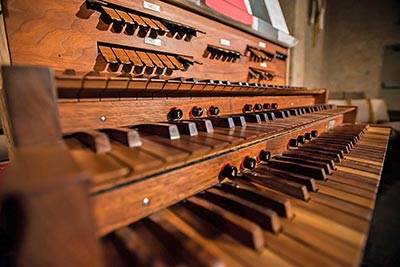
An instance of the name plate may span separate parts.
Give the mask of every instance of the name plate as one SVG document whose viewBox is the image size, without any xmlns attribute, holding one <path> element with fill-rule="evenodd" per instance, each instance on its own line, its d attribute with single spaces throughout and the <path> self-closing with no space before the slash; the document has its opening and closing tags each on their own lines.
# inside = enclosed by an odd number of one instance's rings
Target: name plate
<svg viewBox="0 0 400 267">
<path fill-rule="evenodd" d="M 144 40 L 145 43 L 148 44 L 156 46 L 161 46 L 161 40 L 159 39 L 155 39 L 148 37 L 147 36 Z"/>
<path fill-rule="evenodd" d="M 159 5 L 155 4 L 145 1 L 143 3 L 143 7 L 150 10 L 158 12 L 161 12 L 161 9 Z"/>
<path fill-rule="evenodd" d="M 224 39 L 220 39 L 220 41 L 221 45 L 230 46 L 231 45 L 230 40 Z"/>
</svg>

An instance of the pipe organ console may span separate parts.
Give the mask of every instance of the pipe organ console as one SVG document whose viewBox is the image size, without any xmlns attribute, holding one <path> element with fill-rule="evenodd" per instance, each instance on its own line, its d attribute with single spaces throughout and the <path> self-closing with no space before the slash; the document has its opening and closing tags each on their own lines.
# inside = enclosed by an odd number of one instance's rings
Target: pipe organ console
<svg viewBox="0 0 400 267">
<path fill-rule="evenodd" d="M 288 49 L 277 41 L 271 42 L 266 36 L 227 18 L 215 19 L 212 11 L 197 1 L 152 1 L 102 0 L 49 1 L 3 0 L 3 12 L 10 59 L 13 67 L 2 67 L 3 115 L 4 129 L 10 144 L 11 167 L 1 187 L 1 262 L 14 266 L 359 266 L 361 260 L 376 197 L 390 129 L 366 124 L 354 124 L 356 107 L 341 107 L 327 104 L 327 90 L 285 86 Z"/>
</svg>

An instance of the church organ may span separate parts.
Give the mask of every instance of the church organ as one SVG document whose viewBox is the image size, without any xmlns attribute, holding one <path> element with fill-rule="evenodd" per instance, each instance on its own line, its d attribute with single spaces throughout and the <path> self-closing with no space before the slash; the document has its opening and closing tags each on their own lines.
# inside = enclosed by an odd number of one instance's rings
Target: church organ
<svg viewBox="0 0 400 267">
<path fill-rule="evenodd" d="M 11 167 L 2 189 L 2 220 L 5 224 L 6 262 L 10 264 L 37 266 L 69 265 L 74 266 L 358 266 L 362 256 L 374 205 L 390 129 L 373 125 L 354 123 L 356 108 L 327 105 L 327 90 L 286 86 L 288 46 L 227 18 L 215 19 L 211 8 L 191 1 L 157 1 L 99 0 L 47 1 L 8 0 L 3 6 L 6 34 L 12 67 L 3 66 L 3 122 L 10 144 Z"/>
</svg>

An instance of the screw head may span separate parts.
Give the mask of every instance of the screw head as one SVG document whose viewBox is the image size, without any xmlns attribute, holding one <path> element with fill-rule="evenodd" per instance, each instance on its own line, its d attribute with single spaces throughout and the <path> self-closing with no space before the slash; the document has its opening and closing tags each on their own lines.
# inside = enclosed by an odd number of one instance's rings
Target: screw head
<svg viewBox="0 0 400 267">
<path fill-rule="evenodd" d="M 149 206 L 151 201 L 150 200 L 149 198 L 145 197 L 142 202 L 142 205 L 145 206 Z"/>
<path fill-rule="evenodd" d="M 104 115 L 101 115 L 99 118 L 99 119 L 101 122 L 105 122 L 107 119 L 108 118 Z"/>
</svg>

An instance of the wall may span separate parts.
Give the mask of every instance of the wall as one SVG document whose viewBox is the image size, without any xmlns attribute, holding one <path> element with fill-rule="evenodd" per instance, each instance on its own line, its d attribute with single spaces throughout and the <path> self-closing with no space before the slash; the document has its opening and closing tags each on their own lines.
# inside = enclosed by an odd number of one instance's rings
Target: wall
<svg viewBox="0 0 400 267">
<path fill-rule="evenodd" d="M 319 32 L 318 40 L 315 46 L 313 46 L 313 26 L 309 24 L 308 8 L 309 0 L 280 0 L 281 6 L 290 31 L 299 41 L 298 45 L 290 51 L 289 84 L 293 86 L 300 86 L 324 88 L 327 86 L 326 73 L 323 71 L 325 63 L 324 59 L 325 57 L 324 53 L 326 44 L 325 43 L 325 31 Z"/>
<path fill-rule="evenodd" d="M 329 32 L 325 35 L 326 47 L 327 77 L 328 87 L 333 91 L 365 91 L 367 97 L 385 97 L 388 103 L 390 109 L 400 109 L 400 90 L 381 90 L 381 73 L 383 58 L 384 46 L 391 44 L 400 43 L 400 2 L 397 0 L 377 0 L 361 1 L 357 0 L 337 1 L 328 0 L 327 24 Z"/>
<path fill-rule="evenodd" d="M 354 0 L 328 0 L 324 29 L 320 36 L 316 47 L 312 47 L 312 28 L 308 23 L 308 0 L 280 0 L 290 32 L 299 39 L 299 44 L 291 52 L 289 80 L 289 85 L 303 85 L 309 87 L 326 87 L 332 92 L 347 92 L 364 91 L 368 97 L 381 97 L 385 98 L 391 110 L 400 110 L 400 90 L 381 90 L 381 74 L 384 46 L 400 42 L 400 0 L 370 0 L 366 1 Z"/>
</svg>

